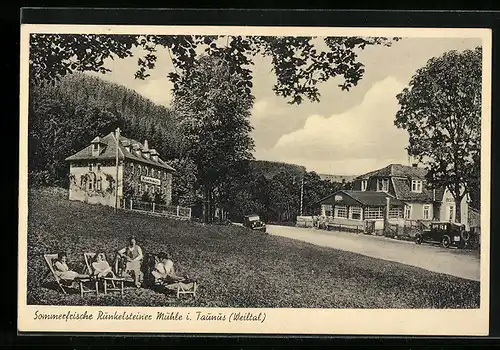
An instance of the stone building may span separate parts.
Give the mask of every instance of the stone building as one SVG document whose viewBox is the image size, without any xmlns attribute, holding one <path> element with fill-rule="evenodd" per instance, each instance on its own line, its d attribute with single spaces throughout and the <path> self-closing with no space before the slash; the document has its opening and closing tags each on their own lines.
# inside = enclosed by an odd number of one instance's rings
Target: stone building
<svg viewBox="0 0 500 350">
<path fill-rule="evenodd" d="M 83 201 L 88 203 L 115 206 L 116 190 L 118 191 L 118 205 L 123 206 L 123 199 L 143 199 L 147 197 L 152 200 L 159 199 L 167 205 L 171 205 L 172 191 L 172 175 L 175 170 L 163 161 L 157 151 L 149 148 L 147 139 L 143 144 L 135 140 L 120 135 L 118 129 L 117 132 L 112 132 L 102 138 L 98 136 L 93 139 L 88 146 L 67 158 L 70 168 L 69 200 Z"/>
</svg>

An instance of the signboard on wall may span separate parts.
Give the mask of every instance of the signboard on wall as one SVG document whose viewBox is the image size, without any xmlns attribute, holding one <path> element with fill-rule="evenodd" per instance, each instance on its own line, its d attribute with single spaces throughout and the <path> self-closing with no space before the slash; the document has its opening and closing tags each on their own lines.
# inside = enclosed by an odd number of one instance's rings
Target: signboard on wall
<svg viewBox="0 0 500 350">
<path fill-rule="evenodd" d="M 161 180 L 159 179 L 146 176 L 141 176 L 141 181 L 149 184 L 158 185 L 158 186 L 161 185 Z"/>
<path fill-rule="evenodd" d="M 336 200 L 334 201 L 342 201 L 343 200 L 343 196 L 339 195 L 335 195 L 334 199 Z"/>
</svg>

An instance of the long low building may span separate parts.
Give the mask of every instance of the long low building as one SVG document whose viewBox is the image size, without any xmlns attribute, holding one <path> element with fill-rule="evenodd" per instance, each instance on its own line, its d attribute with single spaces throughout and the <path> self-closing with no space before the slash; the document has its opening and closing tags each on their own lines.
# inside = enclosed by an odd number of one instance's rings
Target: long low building
<svg viewBox="0 0 500 350">
<path fill-rule="evenodd" d="M 341 225 L 345 227 L 362 227 L 366 230 L 371 225 L 371 229 L 379 230 L 383 229 L 384 220 L 386 213 L 385 208 L 389 205 L 389 212 L 388 214 L 390 219 L 399 219 L 403 218 L 404 208 L 404 203 L 388 193 L 362 191 L 340 190 L 320 200 L 321 208 L 321 216 L 330 219 L 329 222 L 336 225 Z"/>
</svg>

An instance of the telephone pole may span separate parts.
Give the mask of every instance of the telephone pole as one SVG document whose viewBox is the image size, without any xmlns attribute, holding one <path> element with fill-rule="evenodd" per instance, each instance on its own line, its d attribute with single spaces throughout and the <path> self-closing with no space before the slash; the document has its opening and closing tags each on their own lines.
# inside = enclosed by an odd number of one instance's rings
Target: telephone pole
<svg viewBox="0 0 500 350">
<path fill-rule="evenodd" d="M 119 164 L 119 143 L 120 131 L 119 127 L 118 127 L 115 132 L 116 144 L 116 169 L 115 188 L 115 213 L 117 213 L 118 205 L 118 186 L 119 180 L 118 182 Z"/>
<path fill-rule="evenodd" d="M 300 204 L 300 216 L 303 216 L 303 200 L 304 184 L 304 178 L 302 177 L 301 183 L 301 187 Z"/>
</svg>

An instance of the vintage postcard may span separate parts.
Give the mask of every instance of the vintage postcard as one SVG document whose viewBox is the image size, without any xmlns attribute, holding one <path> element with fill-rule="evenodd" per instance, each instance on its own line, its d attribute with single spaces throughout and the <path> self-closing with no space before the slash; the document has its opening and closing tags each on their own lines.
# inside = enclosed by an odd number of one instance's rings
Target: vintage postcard
<svg viewBox="0 0 500 350">
<path fill-rule="evenodd" d="M 491 88 L 491 33 L 488 29 L 135 26 L 22 25 L 21 43 L 18 332 L 104 332 L 236 334 L 397 335 L 487 335 L 489 327 L 489 287 Z"/>
</svg>

